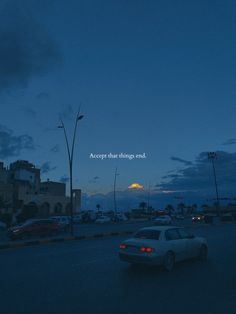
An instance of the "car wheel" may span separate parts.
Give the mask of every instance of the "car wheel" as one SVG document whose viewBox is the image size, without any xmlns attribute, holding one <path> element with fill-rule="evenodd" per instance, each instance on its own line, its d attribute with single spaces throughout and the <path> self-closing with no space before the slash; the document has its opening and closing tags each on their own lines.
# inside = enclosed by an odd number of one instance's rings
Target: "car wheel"
<svg viewBox="0 0 236 314">
<path fill-rule="evenodd" d="M 206 245 L 202 245 L 200 248 L 199 255 L 199 259 L 202 261 L 206 261 L 208 256 L 208 249 Z"/>
<path fill-rule="evenodd" d="M 164 262 L 163 265 L 165 270 L 167 271 L 171 271 L 173 269 L 175 261 L 175 257 L 173 252 L 169 251 L 168 251 L 165 256 L 164 258 Z"/>
</svg>

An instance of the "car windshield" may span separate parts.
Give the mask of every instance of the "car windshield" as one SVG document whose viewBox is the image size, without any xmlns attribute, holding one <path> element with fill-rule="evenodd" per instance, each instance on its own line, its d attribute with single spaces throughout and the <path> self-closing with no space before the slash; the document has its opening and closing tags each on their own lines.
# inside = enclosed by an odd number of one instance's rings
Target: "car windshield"
<svg viewBox="0 0 236 314">
<path fill-rule="evenodd" d="M 160 235 L 160 231 L 158 230 L 151 229 L 147 229 L 145 230 L 141 230 L 137 232 L 134 236 L 136 238 L 144 239 L 148 239 L 159 240 Z"/>
</svg>

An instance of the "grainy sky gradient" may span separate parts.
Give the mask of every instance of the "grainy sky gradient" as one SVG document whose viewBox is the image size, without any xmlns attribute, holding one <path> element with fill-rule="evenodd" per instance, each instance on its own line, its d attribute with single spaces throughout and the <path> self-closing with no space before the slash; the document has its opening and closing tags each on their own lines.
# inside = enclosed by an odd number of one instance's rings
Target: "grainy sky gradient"
<svg viewBox="0 0 236 314">
<path fill-rule="evenodd" d="M 236 102 L 236 2 L 232 0 L 164 1 L 121 0 L 117 1 L 73 0 L 67 1 L 5 0 L 0 3 L 0 144 L 0 158 L 8 164 L 15 159 L 26 159 L 42 167 L 43 178 L 67 181 L 67 158 L 62 131 L 57 128 L 60 115 L 68 127 L 68 132 L 72 132 L 73 116 L 81 103 L 84 117 L 79 127 L 78 138 L 75 154 L 75 184 L 81 187 L 88 194 L 105 193 L 111 190 L 116 165 L 120 174 L 117 180 L 118 190 L 125 190 L 133 181 L 148 187 L 149 181 L 153 188 L 157 184 L 162 186 L 164 190 L 186 191 L 199 190 L 201 195 L 214 195 L 211 174 L 211 166 L 203 157 L 206 151 L 219 151 L 218 165 L 225 164 L 223 160 L 227 157 L 227 178 L 221 179 L 226 194 L 235 190 Z M 146 153 L 146 160 L 90 160 L 89 153 Z"/>
</svg>

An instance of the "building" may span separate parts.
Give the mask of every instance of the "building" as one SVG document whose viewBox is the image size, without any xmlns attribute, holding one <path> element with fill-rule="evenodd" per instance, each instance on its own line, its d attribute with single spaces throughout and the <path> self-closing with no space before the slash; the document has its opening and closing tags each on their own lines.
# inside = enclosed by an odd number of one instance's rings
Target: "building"
<svg viewBox="0 0 236 314">
<path fill-rule="evenodd" d="M 40 190 L 40 169 L 37 168 L 32 164 L 27 161 L 23 160 L 19 160 L 15 162 L 10 164 L 9 173 L 9 179 L 11 183 L 13 183 L 17 190 L 18 185 L 19 186 L 24 186 L 25 189 L 28 194 L 38 194 Z"/>
<path fill-rule="evenodd" d="M 11 164 L 8 170 L 1 161 L 0 166 L 0 194 L 1 198 L 10 202 L 12 209 L 19 211 L 25 206 L 32 206 L 37 209 L 38 216 L 46 216 L 58 214 L 68 214 L 70 211 L 70 198 L 66 194 L 66 185 L 65 183 L 50 181 L 49 178 L 46 182 L 41 182 L 40 169 L 35 167 L 32 163 L 24 160 L 19 160 Z M 73 191 L 74 207 L 74 212 L 79 212 L 81 205 L 81 190 L 78 189 Z"/>
<path fill-rule="evenodd" d="M 51 181 L 48 179 L 47 181 L 43 182 L 40 183 L 40 194 L 48 194 L 56 196 L 65 196 L 66 194 L 66 186 L 64 183 Z"/>
<path fill-rule="evenodd" d="M 2 162 L 0 162 L 0 197 L 3 202 L 10 205 L 12 203 L 13 193 L 13 184 L 9 183 L 8 176 L 8 172 L 7 168 L 4 167 L 4 163 Z"/>
</svg>

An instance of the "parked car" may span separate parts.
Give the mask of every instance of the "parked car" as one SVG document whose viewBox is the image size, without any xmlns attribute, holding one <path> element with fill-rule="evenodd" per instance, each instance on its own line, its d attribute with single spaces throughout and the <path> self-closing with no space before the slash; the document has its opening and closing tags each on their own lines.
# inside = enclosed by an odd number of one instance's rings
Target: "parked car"
<svg viewBox="0 0 236 314">
<path fill-rule="evenodd" d="M 164 216 L 160 216 L 154 219 L 155 226 L 156 225 L 168 225 L 172 223 L 172 221 L 171 217 L 167 215 L 162 215 Z"/>
<path fill-rule="evenodd" d="M 54 216 L 52 217 L 51 218 L 51 219 L 57 222 L 59 226 L 60 230 L 65 231 L 67 231 L 69 228 L 71 219 L 70 221 L 70 217 L 66 216 Z"/>
<path fill-rule="evenodd" d="M 178 220 L 184 220 L 186 218 L 182 215 L 176 215 L 175 219 L 176 218 Z"/>
<path fill-rule="evenodd" d="M 81 223 L 83 221 L 82 216 L 81 214 L 77 214 L 73 216 L 73 222 L 76 224 Z"/>
<path fill-rule="evenodd" d="M 153 227 L 149 227 L 143 228 L 137 231 L 132 238 L 124 241 L 120 244 L 119 253 L 120 260 L 133 264 L 140 264 L 163 265 L 166 270 L 170 272 L 173 268 L 176 261 L 177 262 L 192 258 L 198 258 L 202 260 L 207 260 L 208 246 L 205 238 L 200 237 L 196 237 L 188 232 L 185 228 L 179 227 L 155 226 Z"/>
<path fill-rule="evenodd" d="M 192 217 L 192 221 L 193 223 L 204 222 L 205 221 L 204 217 L 205 219 L 204 215 L 195 215 L 193 216 Z"/>
<path fill-rule="evenodd" d="M 114 214 L 113 221 L 119 222 L 126 221 L 129 219 L 124 215 L 126 214 L 121 213 L 119 213 L 115 215 Z"/>
<path fill-rule="evenodd" d="M 101 216 L 95 220 L 95 223 L 101 224 L 110 222 L 111 220 L 112 219 L 106 216 Z"/>
<path fill-rule="evenodd" d="M 20 225 L 13 227 L 8 230 L 8 235 L 12 240 L 19 239 L 25 239 L 26 237 L 33 236 L 52 235 L 56 235 L 60 229 L 59 225 L 55 220 L 49 219 L 31 219 Z"/>
</svg>

